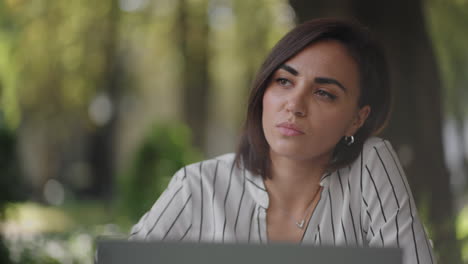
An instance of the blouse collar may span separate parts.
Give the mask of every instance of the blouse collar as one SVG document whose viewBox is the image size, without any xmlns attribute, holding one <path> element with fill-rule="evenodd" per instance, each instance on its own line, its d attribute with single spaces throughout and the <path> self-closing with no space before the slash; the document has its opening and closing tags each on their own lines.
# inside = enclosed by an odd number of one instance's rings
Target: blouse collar
<svg viewBox="0 0 468 264">
<path fill-rule="evenodd" d="M 259 175 L 254 174 L 249 171 L 245 169 L 244 171 L 246 179 L 247 188 L 254 200 L 263 208 L 267 209 L 269 205 L 269 198 L 268 193 L 265 186 L 263 177 Z M 322 175 L 320 182 L 320 186 L 326 187 L 330 184 L 330 180 L 333 172 L 327 172 Z"/>
</svg>

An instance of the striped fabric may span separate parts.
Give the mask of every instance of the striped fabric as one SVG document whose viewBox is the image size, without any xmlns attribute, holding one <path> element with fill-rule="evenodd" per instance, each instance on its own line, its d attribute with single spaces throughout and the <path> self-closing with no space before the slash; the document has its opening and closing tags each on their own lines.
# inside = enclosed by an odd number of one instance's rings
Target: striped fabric
<svg viewBox="0 0 468 264">
<path fill-rule="evenodd" d="M 397 157 L 389 142 L 375 137 L 369 139 L 364 145 L 364 149 L 359 158 L 348 167 L 323 176 L 320 184 L 323 188 L 317 205 L 302 237 L 302 243 L 317 245 L 363 246 L 380 247 L 399 247 L 403 249 L 404 264 L 435 263 L 431 246 L 419 217 L 407 180 Z M 234 165 L 234 154 L 227 154 L 213 159 L 186 166 L 176 173 L 165 191 L 151 208 L 132 229 L 130 239 L 145 240 L 163 240 L 258 243 L 268 243 L 266 221 L 269 198 L 262 178 Z"/>
</svg>

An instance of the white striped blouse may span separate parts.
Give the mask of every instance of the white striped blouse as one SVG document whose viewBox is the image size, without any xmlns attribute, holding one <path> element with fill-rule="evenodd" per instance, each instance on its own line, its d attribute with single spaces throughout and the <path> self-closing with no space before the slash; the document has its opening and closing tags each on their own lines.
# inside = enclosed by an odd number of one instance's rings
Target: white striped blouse
<svg viewBox="0 0 468 264">
<path fill-rule="evenodd" d="M 403 264 L 435 263 L 431 245 L 421 222 L 403 169 L 393 149 L 388 141 L 374 137 L 367 140 L 362 153 L 350 166 L 322 176 L 320 184 L 323 188 L 317 205 L 307 225 L 301 242 L 305 244 L 324 245 L 388 247 L 401 247 L 403 252 Z M 224 242 L 268 243 L 266 221 L 269 198 L 262 178 L 234 165 L 235 155 L 231 153 L 184 167 L 175 174 L 167 188 L 152 207 L 131 230 L 130 239 L 147 240 L 166 240 Z"/>
</svg>

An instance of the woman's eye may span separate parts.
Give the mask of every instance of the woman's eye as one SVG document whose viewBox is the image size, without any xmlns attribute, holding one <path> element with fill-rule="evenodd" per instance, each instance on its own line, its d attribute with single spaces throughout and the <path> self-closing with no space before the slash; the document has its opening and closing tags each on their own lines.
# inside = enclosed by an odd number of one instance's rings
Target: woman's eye
<svg viewBox="0 0 468 264">
<path fill-rule="evenodd" d="M 288 79 L 282 78 L 278 78 L 277 77 L 276 82 L 282 86 L 287 86 L 291 84 L 291 83 Z"/>
<path fill-rule="evenodd" d="M 317 92 L 316 90 L 316 94 L 321 97 L 323 97 L 328 99 L 333 100 L 337 98 L 337 96 L 330 93 L 324 90 L 318 90 Z"/>
</svg>

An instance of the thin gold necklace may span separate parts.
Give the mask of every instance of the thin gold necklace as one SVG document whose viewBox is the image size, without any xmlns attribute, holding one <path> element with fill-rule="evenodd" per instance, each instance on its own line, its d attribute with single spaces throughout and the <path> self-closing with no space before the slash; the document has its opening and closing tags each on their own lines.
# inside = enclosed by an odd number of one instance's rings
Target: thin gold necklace
<svg viewBox="0 0 468 264">
<path fill-rule="evenodd" d="M 290 214 L 290 213 L 285 210 L 281 208 L 279 209 L 288 215 L 292 220 L 294 220 L 296 227 L 302 230 L 304 227 L 306 218 L 309 212 L 309 211 L 312 207 L 316 198 L 322 187 L 320 185 L 319 187 L 315 193 L 310 203 L 306 209 L 302 218 L 300 221 L 295 220 Z"/>
</svg>

